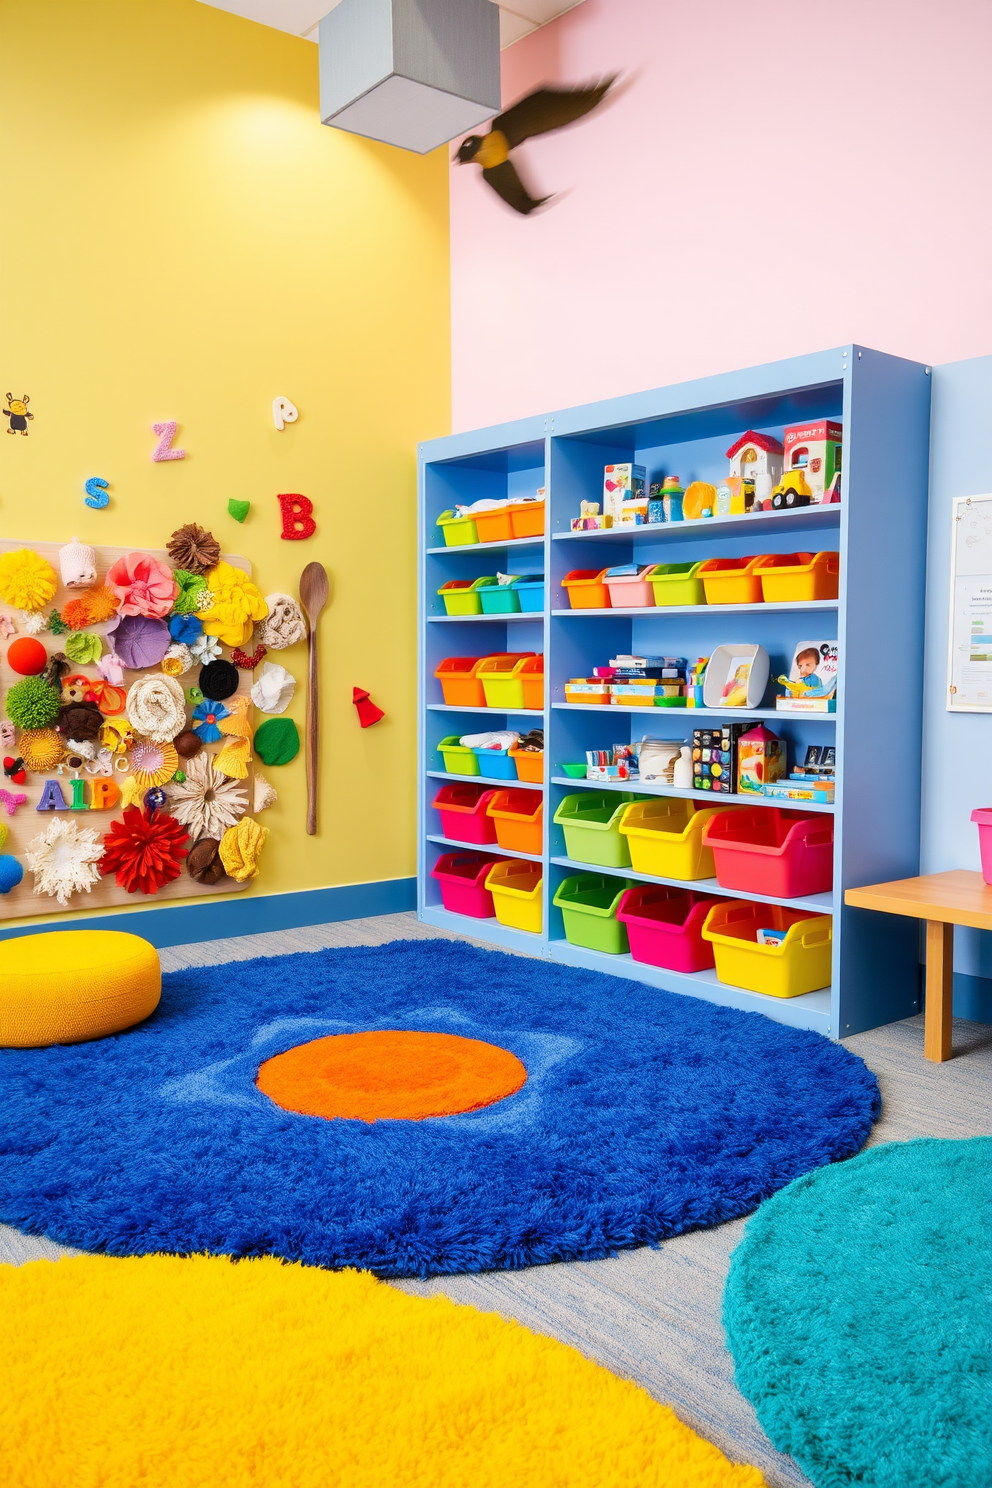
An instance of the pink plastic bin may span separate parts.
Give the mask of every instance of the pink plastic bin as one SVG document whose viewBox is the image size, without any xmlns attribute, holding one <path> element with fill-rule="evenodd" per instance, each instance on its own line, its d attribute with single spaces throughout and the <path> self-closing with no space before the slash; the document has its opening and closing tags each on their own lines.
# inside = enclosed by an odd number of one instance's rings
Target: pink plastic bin
<svg viewBox="0 0 992 1488">
<path fill-rule="evenodd" d="M 686 974 L 712 968 L 715 962 L 712 945 L 702 939 L 701 930 L 707 914 L 718 899 L 695 891 L 655 885 L 641 885 L 626 891 L 618 907 L 616 919 L 626 925 L 632 960 Z"/>
<path fill-rule="evenodd" d="M 655 598 L 654 589 L 645 576 L 654 569 L 654 564 L 649 564 L 642 567 L 636 575 L 610 577 L 604 573 L 604 581 L 609 592 L 611 606 L 617 609 L 651 607 L 655 607 Z"/>
<path fill-rule="evenodd" d="M 438 882 L 444 909 L 473 918 L 493 918 L 495 913 L 492 894 L 486 887 L 485 880 L 492 867 L 502 859 L 475 852 L 452 852 L 440 856 L 430 875 Z"/>
<path fill-rule="evenodd" d="M 496 792 L 474 785 L 452 783 L 442 787 L 431 804 L 440 814 L 442 835 L 454 841 L 477 845 L 488 845 L 496 842 L 495 822 L 487 814 L 487 809 Z"/>
<path fill-rule="evenodd" d="M 986 884 L 992 885 L 992 807 L 988 808 L 976 808 L 971 815 L 971 819 L 978 826 L 982 876 Z"/>
<path fill-rule="evenodd" d="M 704 827 L 703 844 L 713 850 L 716 878 L 721 888 L 754 892 L 777 898 L 802 897 L 830 890 L 833 882 L 833 816 L 826 814 L 811 815 L 772 807 L 753 807 L 715 814 Z"/>
</svg>

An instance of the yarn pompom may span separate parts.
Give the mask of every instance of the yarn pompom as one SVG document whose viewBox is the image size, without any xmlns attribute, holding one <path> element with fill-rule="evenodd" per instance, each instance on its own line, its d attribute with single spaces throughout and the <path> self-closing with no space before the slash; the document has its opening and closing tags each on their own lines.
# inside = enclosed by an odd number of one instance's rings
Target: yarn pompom
<svg viewBox="0 0 992 1488">
<path fill-rule="evenodd" d="M 35 879 L 34 892 L 56 897 L 59 904 L 65 909 L 72 894 L 78 892 L 89 892 L 93 884 L 99 881 L 101 874 L 98 865 L 104 856 L 104 848 L 95 829 L 79 829 L 76 820 L 55 815 L 51 820 L 45 831 L 33 840 L 25 854 L 25 860 Z"/>
<path fill-rule="evenodd" d="M 39 611 L 54 598 L 59 582 L 54 569 L 46 560 L 29 548 L 23 548 L 3 554 L 0 558 L 0 599 L 14 607 L 29 612 Z"/>
<path fill-rule="evenodd" d="M 120 613 L 124 616 L 142 616 L 150 618 L 161 618 L 169 613 L 178 594 L 178 588 L 171 570 L 167 565 L 145 553 L 132 552 L 117 560 L 108 571 L 106 578 L 107 585 L 120 600 Z"/>
<path fill-rule="evenodd" d="M 186 826 L 194 837 L 212 837 L 219 840 L 225 830 L 236 823 L 246 812 L 248 805 L 246 789 L 236 780 L 228 778 L 216 768 L 210 755 L 203 752 L 186 765 L 184 781 L 171 783 L 164 786 L 175 818 Z"/>
<path fill-rule="evenodd" d="M 220 841 L 209 838 L 201 838 L 189 851 L 186 862 L 187 872 L 194 881 L 207 885 L 215 885 L 227 876 L 219 853 Z"/>
<path fill-rule="evenodd" d="M 250 639 L 255 623 L 264 619 L 268 613 L 268 608 L 258 588 L 242 570 L 222 561 L 206 574 L 212 605 L 198 611 L 206 633 L 216 637 L 229 646 L 238 647 L 245 645 Z"/>
<path fill-rule="evenodd" d="M 237 668 L 226 660 L 216 660 L 201 668 L 198 683 L 205 697 L 220 701 L 230 698 L 238 691 L 239 677 Z"/>
<path fill-rule="evenodd" d="M 27 769 L 36 773 L 44 773 L 54 769 L 63 760 L 65 753 L 64 744 L 59 734 L 49 728 L 22 731 L 18 744 L 18 751 Z"/>
<path fill-rule="evenodd" d="M 7 693 L 5 705 L 8 717 L 19 728 L 32 730 L 45 728 L 54 722 L 59 712 L 61 704 L 60 693 L 40 677 L 27 677 L 12 687 Z"/>
<path fill-rule="evenodd" d="M 167 542 L 167 551 L 176 569 L 195 575 L 204 575 L 219 563 L 221 555 L 221 546 L 212 533 L 195 523 L 188 523 L 176 530 Z"/>
<path fill-rule="evenodd" d="M 195 574 L 183 569 L 177 569 L 173 575 L 178 587 L 178 593 L 173 608 L 175 614 L 194 614 L 205 602 L 204 598 L 207 588 L 205 578 L 199 574 Z"/>
<path fill-rule="evenodd" d="M 17 858 L 8 854 L 2 854 L 0 858 L 0 894 L 7 894 L 22 881 L 24 870 Z"/>
<path fill-rule="evenodd" d="M 81 630 L 111 619 L 118 609 L 119 600 L 115 592 L 103 584 L 89 589 L 66 602 L 61 612 L 61 618 L 70 630 Z"/>
<path fill-rule="evenodd" d="M 245 816 L 238 823 L 225 831 L 220 843 L 220 858 L 227 873 L 238 882 L 245 882 L 255 878 L 259 872 L 259 858 L 269 830 L 256 822 L 251 817 Z"/>
<path fill-rule="evenodd" d="M 258 629 L 258 639 L 267 647 L 274 650 L 283 649 L 307 638 L 307 627 L 301 608 L 293 597 L 284 593 L 276 592 L 267 596 L 265 601 L 269 611 L 268 616 Z"/>
<path fill-rule="evenodd" d="M 179 877 L 187 850 L 188 834 L 175 818 L 160 812 L 143 812 L 132 806 L 124 811 L 123 820 L 112 822 L 110 832 L 105 836 L 103 867 L 105 873 L 115 872 L 117 885 L 132 893 L 155 894 L 166 884 Z"/>
</svg>

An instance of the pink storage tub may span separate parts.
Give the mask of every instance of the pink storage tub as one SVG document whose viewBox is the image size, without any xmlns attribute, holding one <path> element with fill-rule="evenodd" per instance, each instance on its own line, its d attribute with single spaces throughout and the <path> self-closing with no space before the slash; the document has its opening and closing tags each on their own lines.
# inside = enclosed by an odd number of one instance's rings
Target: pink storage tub
<svg viewBox="0 0 992 1488">
<path fill-rule="evenodd" d="M 625 892 L 617 911 L 617 919 L 626 925 L 632 960 L 682 973 L 691 973 L 713 968 L 715 961 L 712 945 L 702 938 L 701 931 L 709 910 L 720 900 L 694 891 L 655 885 L 640 885 Z"/>
<path fill-rule="evenodd" d="M 475 852 L 452 852 L 440 856 L 430 875 L 438 882 L 444 908 L 450 912 L 481 919 L 494 917 L 495 913 L 492 894 L 486 887 L 486 877 L 495 863 L 503 860 Z"/>
<path fill-rule="evenodd" d="M 978 826 L 982 876 L 986 884 L 992 885 L 992 807 L 988 808 L 976 808 L 972 813 L 970 819 Z"/>
<path fill-rule="evenodd" d="M 811 815 L 774 807 L 752 807 L 715 814 L 706 824 L 702 843 L 713 850 L 716 877 L 721 888 L 759 893 L 772 898 L 797 898 L 831 890 L 833 882 L 833 816 L 826 814 Z"/>
<path fill-rule="evenodd" d="M 641 568 L 637 575 L 610 577 L 604 573 L 604 580 L 610 595 L 610 603 L 613 608 L 632 608 L 655 607 L 655 596 L 653 587 L 646 579 L 646 575 L 653 570 L 655 564 L 647 564 Z"/>
<path fill-rule="evenodd" d="M 440 814 L 442 835 L 455 841 L 476 845 L 488 845 L 496 842 L 495 824 L 486 811 L 497 791 L 470 784 L 451 783 L 442 787 L 431 804 Z"/>
</svg>

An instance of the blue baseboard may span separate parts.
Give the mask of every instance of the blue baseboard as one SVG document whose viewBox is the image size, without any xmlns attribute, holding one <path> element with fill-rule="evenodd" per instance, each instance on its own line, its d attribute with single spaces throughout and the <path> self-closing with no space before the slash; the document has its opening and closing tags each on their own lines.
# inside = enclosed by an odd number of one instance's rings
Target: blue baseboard
<svg viewBox="0 0 992 1488">
<path fill-rule="evenodd" d="M 347 885 L 276 895 L 243 897 L 106 915 L 77 916 L 64 923 L 47 923 L 10 929 L 2 939 L 55 931 L 94 928 L 125 931 L 142 936 L 158 949 L 171 946 L 409 911 L 416 908 L 416 880 L 413 876 L 393 880 Z"/>
<path fill-rule="evenodd" d="M 992 978 L 978 976 L 955 972 L 953 979 L 953 1012 L 954 1016 L 984 1023 L 992 1023 Z"/>
</svg>

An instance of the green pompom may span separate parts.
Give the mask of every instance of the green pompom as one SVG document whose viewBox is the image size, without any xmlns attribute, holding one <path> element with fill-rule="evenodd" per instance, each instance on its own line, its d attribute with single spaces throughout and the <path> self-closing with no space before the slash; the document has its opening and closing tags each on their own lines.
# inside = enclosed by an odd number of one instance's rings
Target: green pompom
<svg viewBox="0 0 992 1488">
<path fill-rule="evenodd" d="M 240 523 L 244 522 L 249 512 L 250 504 L 249 500 L 239 500 L 232 498 L 228 502 L 228 512 L 230 516 Z"/>
<path fill-rule="evenodd" d="M 53 635 L 63 635 L 70 629 L 61 618 L 60 614 L 57 610 L 53 610 L 49 617 L 47 627 Z"/>
<path fill-rule="evenodd" d="M 58 715 L 61 704 L 61 694 L 38 675 L 23 679 L 7 692 L 6 703 L 6 714 L 16 727 L 33 730 L 48 727 Z"/>
<path fill-rule="evenodd" d="M 207 589 L 206 579 L 202 576 L 180 569 L 174 571 L 173 577 L 177 584 L 179 592 L 173 607 L 174 614 L 194 614 L 202 604 L 201 595 Z"/>
<path fill-rule="evenodd" d="M 255 751 L 266 765 L 281 765 L 289 762 L 298 754 L 300 746 L 299 734 L 296 723 L 292 719 L 272 718 L 264 721 L 257 730 L 254 737 Z"/>
<path fill-rule="evenodd" d="M 177 769 L 174 773 L 172 780 L 177 783 L 184 783 L 186 779 L 186 773 L 181 769 Z"/>
</svg>

